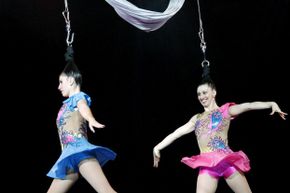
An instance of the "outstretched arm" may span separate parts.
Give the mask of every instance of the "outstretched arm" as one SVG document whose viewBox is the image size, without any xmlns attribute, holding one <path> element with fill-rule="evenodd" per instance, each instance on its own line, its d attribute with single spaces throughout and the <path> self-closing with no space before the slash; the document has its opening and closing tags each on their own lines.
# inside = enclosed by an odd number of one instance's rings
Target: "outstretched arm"
<svg viewBox="0 0 290 193">
<path fill-rule="evenodd" d="M 189 133 L 194 130 L 194 125 L 196 118 L 196 116 L 195 115 L 192 119 L 182 126 L 178 128 L 173 132 L 167 136 L 159 143 L 153 148 L 153 156 L 154 162 L 153 166 L 158 168 L 158 164 L 160 160 L 161 154 L 160 156 L 160 151 L 169 145 L 177 139 L 184 135 Z"/>
<path fill-rule="evenodd" d="M 259 110 L 271 108 L 272 110 L 270 114 L 271 115 L 273 115 L 276 111 L 280 116 L 281 118 L 285 120 L 286 118 L 287 113 L 283 112 L 277 104 L 276 102 L 261 102 L 257 101 L 259 102 L 248 102 L 235 105 L 234 105 L 229 108 L 229 114 L 232 116 L 236 116 L 242 113 L 253 110 Z"/>
<path fill-rule="evenodd" d="M 77 105 L 80 113 L 84 118 L 88 121 L 90 130 L 93 132 L 95 132 L 94 127 L 98 128 L 102 128 L 106 126 L 102 124 L 95 120 L 95 119 L 92 113 L 90 108 L 87 103 L 84 99 L 83 99 L 79 101 Z"/>
</svg>

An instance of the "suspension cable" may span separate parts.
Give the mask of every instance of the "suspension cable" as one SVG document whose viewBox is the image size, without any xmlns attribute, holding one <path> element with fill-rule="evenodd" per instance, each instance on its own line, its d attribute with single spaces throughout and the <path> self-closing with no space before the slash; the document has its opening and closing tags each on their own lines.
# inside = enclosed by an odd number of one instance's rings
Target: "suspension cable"
<svg viewBox="0 0 290 193">
<path fill-rule="evenodd" d="M 74 38 L 74 33 L 71 34 L 71 27 L 69 15 L 68 3 L 67 0 L 64 0 L 65 8 L 65 9 L 62 13 L 63 16 L 65 20 L 66 24 L 67 35 L 66 42 L 68 47 L 70 47 L 72 45 Z"/>
<path fill-rule="evenodd" d="M 71 27 L 69 15 L 68 3 L 67 0 L 64 0 L 65 8 L 65 9 L 62 13 L 63 16 L 65 20 L 66 26 L 67 35 L 66 39 L 67 47 L 65 55 L 64 53 L 65 59 L 65 61 L 69 62 L 73 62 L 74 61 L 74 57 L 73 55 L 74 53 L 72 45 L 74 38 L 74 33 L 71 33 Z"/>
<path fill-rule="evenodd" d="M 200 39 L 200 47 L 203 54 L 203 61 L 201 63 L 202 67 L 204 67 L 204 65 L 210 66 L 210 62 L 206 59 L 206 44 L 204 36 L 204 32 L 203 28 L 202 23 L 201 13 L 199 0 L 197 0 L 198 9 L 199 21 L 199 30 L 198 34 Z"/>
</svg>

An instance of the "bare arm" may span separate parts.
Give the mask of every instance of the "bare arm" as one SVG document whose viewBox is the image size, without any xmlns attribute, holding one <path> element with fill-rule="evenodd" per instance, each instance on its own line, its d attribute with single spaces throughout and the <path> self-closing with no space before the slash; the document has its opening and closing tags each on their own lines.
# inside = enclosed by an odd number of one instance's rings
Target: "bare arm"
<svg viewBox="0 0 290 193">
<path fill-rule="evenodd" d="M 234 105 L 229 108 L 229 114 L 232 116 L 236 116 L 242 113 L 253 110 L 259 110 L 271 108 L 272 110 L 270 114 L 271 115 L 273 115 L 276 111 L 280 116 L 281 118 L 285 120 L 286 118 L 287 113 L 283 112 L 277 104 L 276 102 L 262 102 L 256 101 L 258 102 L 248 102 L 235 105 Z"/>
<path fill-rule="evenodd" d="M 160 151 L 182 136 L 191 132 L 194 130 L 194 124 L 196 120 L 196 114 L 192 119 L 182 126 L 178 128 L 167 136 L 159 143 L 153 148 L 153 154 L 154 162 L 153 166 L 158 168 L 158 164 L 160 160 Z"/>
<path fill-rule="evenodd" d="M 102 128 L 106 126 L 102 124 L 101 124 L 97 121 L 95 119 L 91 111 L 90 107 L 89 107 L 84 99 L 83 99 L 79 101 L 77 105 L 80 113 L 84 118 L 85 119 L 88 121 L 90 130 L 93 132 L 95 132 L 94 127 L 98 128 Z"/>
</svg>

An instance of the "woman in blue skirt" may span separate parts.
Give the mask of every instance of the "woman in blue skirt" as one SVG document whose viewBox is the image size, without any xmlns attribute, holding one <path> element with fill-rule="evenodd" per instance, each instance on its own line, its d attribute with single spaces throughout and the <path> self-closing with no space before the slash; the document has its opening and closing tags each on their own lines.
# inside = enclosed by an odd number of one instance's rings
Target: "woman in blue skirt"
<svg viewBox="0 0 290 193">
<path fill-rule="evenodd" d="M 105 147 L 94 145 L 88 142 L 87 131 L 87 125 L 92 132 L 95 132 L 94 128 L 102 128 L 106 126 L 96 121 L 90 109 L 91 99 L 87 94 L 81 91 L 82 76 L 73 60 L 69 60 L 59 77 L 59 84 L 58 88 L 64 97 L 68 98 L 62 102 L 63 104 L 58 113 L 57 120 L 56 120 L 62 152 L 59 158 L 47 174 L 47 176 L 54 178 L 47 192 L 48 193 L 64 193 L 68 191 L 72 185 L 76 182 L 80 175 L 99 193 L 116 193 L 116 191 L 112 188 L 103 172 L 102 167 L 108 160 L 114 160 L 116 156 L 115 152 Z"/>
</svg>

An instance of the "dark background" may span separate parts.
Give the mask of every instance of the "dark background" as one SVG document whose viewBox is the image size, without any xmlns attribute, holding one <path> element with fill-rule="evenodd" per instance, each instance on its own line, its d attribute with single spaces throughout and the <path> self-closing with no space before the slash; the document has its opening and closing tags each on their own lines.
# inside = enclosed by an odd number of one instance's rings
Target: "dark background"
<svg viewBox="0 0 290 193">
<path fill-rule="evenodd" d="M 196 85 L 200 79 L 202 55 L 199 45 L 198 31 L 199 27 L 196 1 L 186 1 L 180 11 L 158 30 L 150 33 L 139 30 L 119 17 L 111 6 L 104 1 L 90 0 L 69 0 L 71 27 L 76 36 L 73 44 L 75 60 L 84 76 L 83 90 L 91 96 L 93 101 L 92 109 L 97 120 L 106 125 L 106 129 L 98 130 L 95 134 L 89 133 L 90 141 L 95 144 L 108 147 L 118 153 L 116 160 L 108 163 L 103 169 L 113 187 L 120 193 L 161 193 L 195 192 L 197 170 L 193 170 L 180 162 L 182 157 L 197 154 L 198 150 L 193 133 L 179 139 L 162 151 L 162 157 L 159 169 L 153 168 L 152 148 L 167 135 L 186 122 L 196 113 L 202 111 L 196 96 Z M 65 64 L 63 56 L 66 48 L 66 39 L 65 23 L 62 14 L 64 7 L 64 0 L 27 0 L 0 0 L 0 33 L 2 88 L 3 149 L 4 177 L 11 192 L 21 189 L 27 192 L 46 192 L 52 180 L 45 176 L 60 154 L 60 148 L 55 121 L 58 110 L 64 100 L 58 90 L 58 77 Z M 289 0 L 266 0 L 248 1 L 226 0 L 215 1 L 205 0 L 200 1 L 208 55 L 212 76 L 217 85 L 218 91 L 217 101 L 219 105 L 229 101 L 238 103 L 249 101 L 276 101 L 285 112 L 289 112 L 289 48 Z M 252 169 L 246 176 L 254 192 L 271 191 L 284 193 L 287 187 L 289 140 L 289 120 L 284 121 L 277 115 L 269 116 L 270 110 L 248 112 L 241 115 L 232 122 L 229 145 L 235 150 L 242 150 L 250 157 Z M 138 7 L 158 11 L 164 11 L 168 4 L 168 0 L 129 0 Z M 81 178 L 69 192 L 74 193 L 95 191 Z M 216 192 L 231 192 L 222 179 Z"/>
</svg>

